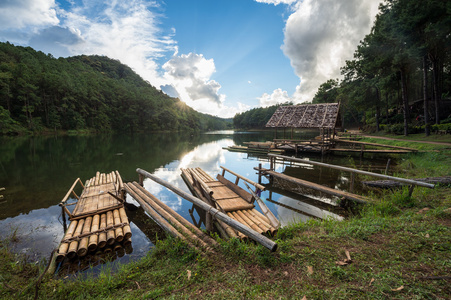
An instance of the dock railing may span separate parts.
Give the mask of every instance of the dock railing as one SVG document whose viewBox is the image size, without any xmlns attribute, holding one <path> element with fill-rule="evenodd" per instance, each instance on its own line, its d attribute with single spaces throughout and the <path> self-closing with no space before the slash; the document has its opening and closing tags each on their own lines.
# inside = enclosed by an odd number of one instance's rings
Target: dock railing
<svg viewBox="0 0 451 300">
<path fill-rule="evenodd" d="M 392 176 L 376 173 L 335 165 L 329 164 L 313 161 L 297 158 L 279 155 L 269 154 L 268 155 L 271 159 L 270 166 L 271 170 L 274 170 L 274 162 L 276 158 L 307 164 L 330 168 L 339 170 L 343 171 L 347 171 L 351 173 L 351 180 L 350 185 L 351 193 L 354 185 L 355 174 L 357 174 L 375 177 L 381 178 L 387 180 L 391 180 L 400 182 L 405 184 L 410 185 L 409 192 L 409 196 L 411 196 L 414 187 L 418 186 L 430 188 L 434 188 L 435 186 L 434 184 L 403 178 Z"/>
</svg>

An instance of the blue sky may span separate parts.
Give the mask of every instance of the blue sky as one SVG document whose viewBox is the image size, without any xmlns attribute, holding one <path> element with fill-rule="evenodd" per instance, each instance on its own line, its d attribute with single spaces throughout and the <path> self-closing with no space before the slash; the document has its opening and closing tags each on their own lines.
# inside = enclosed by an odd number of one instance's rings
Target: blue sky
<svg viewBox="0 0 451 300">
<path fill-rule="evenodd" d="M 0 41 L 8 41 L 17 45 L 29 46 L 58 57 L 85 54 L 105 55 L 127 64 L 151 84 L 173 96 L 178 97 L 196 110 L 222 117 L 232 117 L 237 113 L 256 107 L 267 106 L 288 101 L 299 103 L 310 101 L 320 84 L 331 78 L 340 78 L 340 69 L 346 59 L 351 59 L 358 42 L 369 32 L 377 12 L 378 0 L 218 0 L 172 0 L 160 1 L 132 0 L 126 1 L 108 0 L 0 0 Z"/>
</svg>

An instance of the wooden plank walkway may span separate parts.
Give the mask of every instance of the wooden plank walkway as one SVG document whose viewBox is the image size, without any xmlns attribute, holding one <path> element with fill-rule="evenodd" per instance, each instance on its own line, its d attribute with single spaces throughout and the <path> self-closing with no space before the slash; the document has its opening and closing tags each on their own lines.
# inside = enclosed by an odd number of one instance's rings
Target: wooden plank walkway
<svg viewBox="0 0 451 300">
<path fill-rule="evenodd" d="M 121 247 L 131 243 L 131 231 L 123 203 L 125 199 L 122 180 L 118 172 L 116 171 L 107 174 L 98 172 L 95 176 L 85 182 L 84 186 L 78 178 L 59 205 L 63 207 L 63 212 L 69 215 L 70 224 L 60 244 L 57 255 L 57 260 L 60 261 L 67 257 L 70 259 L 76 257 L 83 257 L 89 252 L 99 250 L 108 252 L 111 251 L 111 247 L 117 248 L 117 243 L 122 243 Z M 84 188 L 80 196 L 73 191 L 78 182 Z M 78 200 L 72 203 L 66 203 L 71 194 Z M 75 203 L 75 207 L 71 213 L 68 208 Z"/>
<path fill-rule="evenodd" d="M 268 233 L 274 235 L 278 228 L 272 225 L 270 220 L 263 214 L 258 211 L 253 203 L 253 196 L 233 183 L 229 181 L 219 174 L 217 177 L 217 181 L 200 168 L 188 168 L 182 170 L 182 176 L 194 195 L 208 203 L 208 194 L 211 200 L 217 209 L 221 210 L 233 219 L 249 227 L 262 234 Z M 204 194 L 201 189 L 196 188 L 196 179 L 200 181 L 199 185 L 203 186 Z M 244 234 L 236 231 L 236 235 L 241 238 L 247 238 Z"/>
</svg>

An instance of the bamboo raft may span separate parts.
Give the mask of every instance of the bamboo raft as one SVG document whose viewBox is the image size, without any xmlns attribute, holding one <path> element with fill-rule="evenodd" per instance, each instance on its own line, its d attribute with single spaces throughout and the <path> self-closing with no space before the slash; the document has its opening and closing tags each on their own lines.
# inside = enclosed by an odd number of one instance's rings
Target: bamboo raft
<svg viewBox="0 0 451 300">
<path fill-rule="evenodd" d="M 84 257 L 90 252 L 98 250 L 106 252 L 110 252 L 112 247 L 116 248 L 120 246 L 130 244 L 132 235 L 129 223 L 124 207 L 125 192 L 120 174 L 116 171 L 107 174 L 97 172 L 96 176 L 86 181 L 84 185 L 78 177 L 63 199 L 60 204 L 63 210 L 63 216 L 65 221 L 65 214 L 69 215 L 70 224 L 62 240 L 58 249 L 56 260 L 61 261 L 66 257 L 70 259 L 77 257 Z M 80 197 L 74 192 L 78 182 L 83 189 Z M 77 200 L 72 203 L 67 203 L 70 195 L 73 195 Z M 67 208 L 75 204 L 75 207 L 72 212 Z"/>
<path fill-rule="evenodd" d="M 222 175 L 217 175 L 217 181 L 200 168 L 192 168 L 182 169 L 182 177 L 193 194 L 208 204 L 224 213 L 231 218 L 261 234 L 265 234 L 274 235 L 280 226 L 279 222 L 269 210 L 260 198 L 249 188 L 250 194 L 237 185 L 240 178 L 257 187 L 257 189 L 264 190 L 264 187 L 245 178 L 231 171 L 221 167 L 223 171 Z M 219 232 L 226 238 L 230 238 L 234 237 L 242 239 L 249 238 L 241 232 L 233 230 L 232 228 L 223 222 L 217 220 L 215 224 Z M 226 170 L 237 177 L 235 183 L 223 178 Z M 254 201 L 258 201 L 257 202 L 263 212 L 263 215 L 255 208 Z M 207 219 L 206 223 L 207 230 L 213 220 L 209 219 L 207 214 Z"/>
</svg>

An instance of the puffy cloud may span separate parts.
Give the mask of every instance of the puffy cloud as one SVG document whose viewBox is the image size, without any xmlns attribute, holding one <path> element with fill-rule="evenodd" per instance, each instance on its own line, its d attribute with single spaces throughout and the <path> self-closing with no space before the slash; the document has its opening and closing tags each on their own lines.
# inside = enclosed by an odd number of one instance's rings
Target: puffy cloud
<svg viewBox="0 0 451 300">
<path fill-rule="evenodd" d="M 29 42 L 30 46 L 34 48 L 39 49 L 44 52 L 49 53 L 56 57 L 62 56 L 66 56 L 70 54 L 69 47 L 78 43 L 82 42 L 82 38 L 80 37 L 79 32 L 71 29 L 57 26 L 51 26 L 53 27 L 46 28 L 42 30 L 37 34 L 32 37 Z"/>
<path fill-rule="evenodd" d="M 218 109 L 223 109 L 222 104 L 225 99 L 225 95 L 219 94 L 219 90 L 222 86 L 217 82 L 210 79 L 215 71 L 215 65 L 213 59 L 207 59 L 201 54 L 190 53 L 177 56 L 176 54 L 167 62 L 162 66 L 165 71 L 164 77 L 175 89 L 182 100 L 195 109 L 205 113 L 209 113 L 216 112 L 217 114 Z"/>
<path fill-rule="evenodd" d="M 321 84 L 331 78 L 340 77 L 340 67 L 344 65 L 345 60 L 352 59 L 354 51 L 360 40 L 369 33 L 380 1 L 376 0 L 368 0 L 364 1 L 358 0 L 339 1 L 333 0 L 304 0 L 297 3 L 294 7 L 294 11 L 286 21 L 284 44 L 282 48 L 301 80 L 300 86 L 297 87 L 294 97 L 297 102 L 310 101 Z"/>
<path fill-rule="evenodd" d="M 265 107 L 272 106 L 272 105 L 285 103 L 293 100 L 290 96 L 289 98 L 287 91 L 283 91 L 283 90 L 279 88 L 275 90 L 274 90 L 272 94 L 271 95 L 266 93 L 265 93 L 259 98 L 259 102 L 261 107 Z"/>
<path fill-rule="evenodd" d="M 9 0 L 4 1 L 0 1 L 0 29 L 14 29 L 23 28 L 29 26 L 42 26 L 57 25 L 59 22 L 55 9 L 56 5 L 54 0 Z"/>
</svg>

